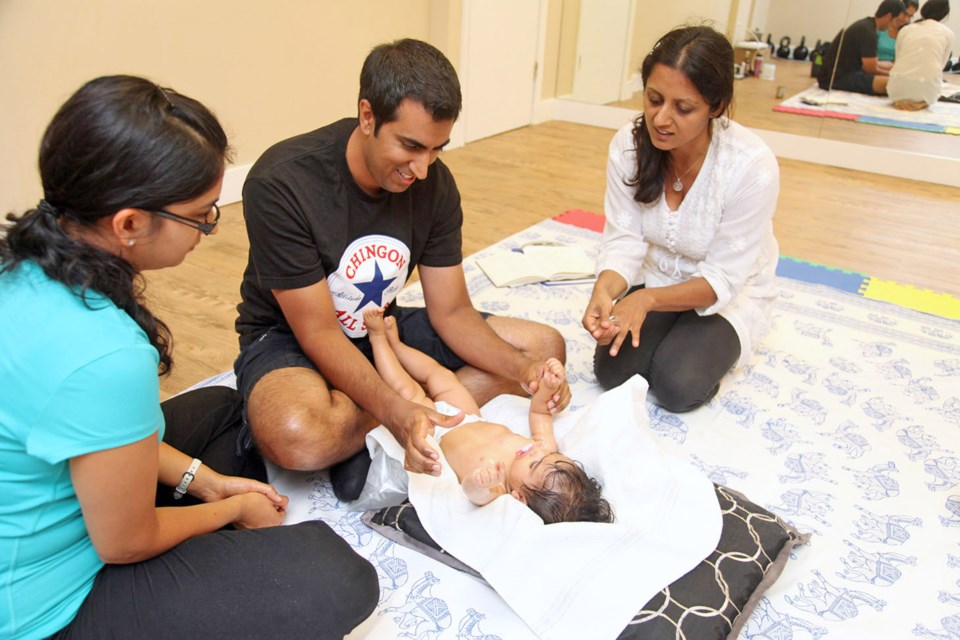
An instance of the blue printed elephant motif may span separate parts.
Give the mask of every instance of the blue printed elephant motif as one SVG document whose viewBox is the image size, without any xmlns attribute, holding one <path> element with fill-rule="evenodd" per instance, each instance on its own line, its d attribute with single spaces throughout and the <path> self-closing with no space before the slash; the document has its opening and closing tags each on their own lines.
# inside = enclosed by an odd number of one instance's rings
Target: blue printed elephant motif
<svg viewBox="0 0 960 640">
<path fill-rule="evenodd" d="M 848 420 L 843 423 L 833 432 L 820 432 L 819 435 L 828 436 L 833 436 L 834 441 L 833 448 L 844 451 L 849 459 L 855 459 L 862 456 L 871 449 L 869 442 L 866 438 L 859 433 L 859 426 L 853 422 Z"/>
<path fill-rule="evenodd" d="M 472 608 L 467 608 L 467 615 L 461 619 L 458 629 L 457 640 L 502 640 L 500 636 L 482 633 L 479 627 L 479 622 L 485 618 L 486 616 L 478 612 Z"/>
<path fill-rule="evenodd" d="M 917 557 L 887 552 L 869 552 L 847 540 L 843 542 L 851 549 L 846 558 L 839 559 L 845 568 L 843 572 L 836 572 L 839 577 L 855 582 L 869 583 L 875 586 L 886 587 L 895 583 L 902 575 L 899 565 L 907 564 L 915 567 L 917 561 Z"/>
<path fill-rule="evenodd" d="M 856 531 L 853 536 L 865 542 L 875 542 L 893 546 L 902 545 L 911 537 L 907 526 L 922 526 L 922 518 L 906 515 L 897 515 L 881 516 L 867 510 L 859 505 L 855 505 L 855 509 L 860 511 L 861 515 L 854 524 Z"/>
<path fill-rule="evenodd" d="M 420 580 L 415 583 L 406 597 L 405 603 L 399 606 L 383 609 L 380 615 L 391 614 L 396 614 L 393 619 L 402 631 L 398 636 L 418 640 L 432 640 L 452 624 L 452 618 L 445 600 L 430 596 L 431 587 L 441 582 L 431 572 L 427 571 Z"/>
<path fill-rule="evenodd" d="M 828 630 L 795 616 L 777 611 L 768 598 L 763 597 L 741 633 L 741 637 L 751 640 L 817 640 L 828 634 Z"/>
<path fill-rule="evenodd" d="M 836 621 L 853 619 L 858 616 L 860 606 L 866 605 L 878 611 L 882 611 L 887 603 L 883 600 L 864 592 L 836 586 L 827 581 L 819 571 L 813 570 L 814 578 L 806 586 L 800 583 L 797 588 L 799 594 L 795 597 L 785 596 L 786 601 L 799 609 L 811 612 L 826 620 Z"/>
</svg>

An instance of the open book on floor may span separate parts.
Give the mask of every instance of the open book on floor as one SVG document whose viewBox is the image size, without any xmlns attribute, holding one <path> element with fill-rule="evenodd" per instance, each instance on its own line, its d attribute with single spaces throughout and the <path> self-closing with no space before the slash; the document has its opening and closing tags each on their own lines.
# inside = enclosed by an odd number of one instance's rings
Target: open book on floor
<svg viewBox="0 0 960 640">
<path fill-rule="evenodd" d="M 581 248 L 558 244 L 532 243 L 523 246 L 518 250 L 496 253 L 477 259 L 477 264 L 497 287 L 517 286 L 526 284 L 576 281 L 592 281 L 595 277 L 593 260 Z"/>
</svg>

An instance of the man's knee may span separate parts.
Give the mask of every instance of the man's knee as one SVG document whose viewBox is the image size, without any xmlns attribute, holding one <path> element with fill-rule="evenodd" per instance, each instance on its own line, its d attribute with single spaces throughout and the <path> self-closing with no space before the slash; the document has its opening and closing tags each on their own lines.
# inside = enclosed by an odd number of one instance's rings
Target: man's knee
<svg viewBox="0 0 960 640">
<path fill-rule="evenodd" d="M 534 348 L 537 352 L 533 354 L 536 360 L 545 360 L 552 357 L 557 359 L 562 363 L 566 363 L 566 350 L 565 341 L 562 335 L 555 329 L 547 325 L 538 325 L 538 339 L 534 341 Z"/>
<path fill-rule="evenodd" d="M 562 335 L 553 327 L 534 321 L 498 316 L 489 316 L 486 321 L 498 336 L 532 359 L 537 360 L 544 360 L 552 356 L 565 364 L 566 358 L 565 342 Z"/>
<path fill-rule="evenodd" d="M 255 442 L 262 455 L 281 467 L 297 470 L 314 470 L 327 467 L 359 450 L 363 440 L 363 433 L 359 433 L 360 410 L 343 393 L 328 391 L 318 375 L 318 387 L 304 390 L 299 384 L 283 389 L 278 389 L 276 371 L 266 376 L 251 391 L 246 407 L 248 423 Z"/>
</svg>

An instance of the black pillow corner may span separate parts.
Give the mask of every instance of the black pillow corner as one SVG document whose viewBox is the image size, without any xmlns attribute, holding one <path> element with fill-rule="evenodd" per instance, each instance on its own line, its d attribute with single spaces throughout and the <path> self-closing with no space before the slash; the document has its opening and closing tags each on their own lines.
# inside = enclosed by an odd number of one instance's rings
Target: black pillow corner
<svg viewBox="0 0 960 640">
<path fill-rule="evenodd" d="M 736 640 L 763 595 L 780 575 L 794 547 L 807 541 L 810 534 L 802 534 L 793 526 L 771 512 L 757 505 L 738 492 L 725 486 L 714 485 L 723 518 L 721 537 L 714 552 L 692 570 L 669 585 L 642 607 L 619 636 L 617 640 L 671 640 L 682 637 L 709 640 Z M 697 615 L 683 615 L 695 607 Z"/>
<path fill-rule="evenodd" d="M 721 535 L 715 551 L 692 570 L 666 587 L 642 607 L 616 640 L 671 640 L 682 637 L 704 640 L 735 640 L 764 593 L 779 577 L 794 547 L 810 538 L 771 512 L 753 503 L 742 494 L 728 487 L 714 485 L 723 520 Z M 365 512 L 361 517 L 363 522 L 386 538 L 482 580 L 480 574 L 442 549 L 425 531 L 413 506 L 408 501 L 400 505 Z M 695 607 L 697 615 L 683 615 Z"/>
</svg>

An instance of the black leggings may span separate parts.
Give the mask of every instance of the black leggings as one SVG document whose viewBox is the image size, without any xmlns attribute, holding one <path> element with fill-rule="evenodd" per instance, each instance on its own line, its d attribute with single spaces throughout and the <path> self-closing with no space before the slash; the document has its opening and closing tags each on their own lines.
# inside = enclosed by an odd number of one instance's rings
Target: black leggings
<svg viewBox="0 0 960 640">
<path fill-rule="evenodd" d="M 380 594 L 374 568 L 323 522 L 311 521 L 294 525 L 248 530 L 225 529 L 191 538 L 155 558 L 134 564 L 105 566 L 97 576 L 92 589 L 72 622 L 53 638 L 265 638 L 341 638 L 373 612 Z M 266 479 L 265 467 L 253 451 L 237 453 L 236 439 L 240 426 L 241 398 L 236 391 L 225 387 L 208 387 L 172 398 L 162 404 L 166 423 L 165 441 L 221 473 Z M 172 504 L 169 486 L 158 490 L 158 504 Z M 175 504 L 188 504 L 188 496 Z"/>
<path fill-rule="evenodd" d="M 711 400 L 718 391 L 721 378 L 731 369 L 740 356 L 740 345 L 738 336 L 730 323 L 719 315 L 700 316 L 693 310 L 681 312 L 650 312 L 642 325 L 639 348 L 634 348 L 628 335 L 615 358 L 609 355 L 610 345 L 597 346 L 594 358 L 595 373 L 600 384 L 607 390 L 618 386 L 637 373 L 647 380 L 653 400 L 668 411 L 679 413 L 693 410 Z"/>
</svg>

